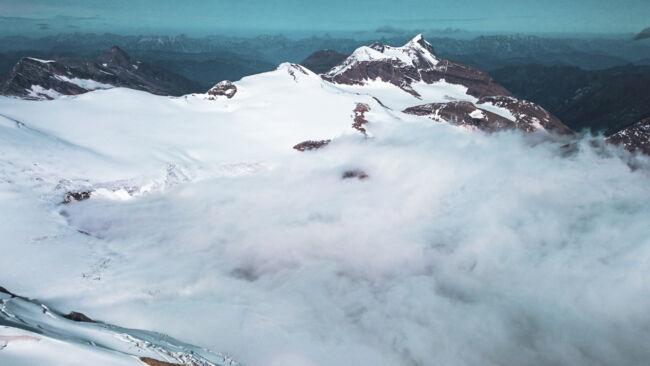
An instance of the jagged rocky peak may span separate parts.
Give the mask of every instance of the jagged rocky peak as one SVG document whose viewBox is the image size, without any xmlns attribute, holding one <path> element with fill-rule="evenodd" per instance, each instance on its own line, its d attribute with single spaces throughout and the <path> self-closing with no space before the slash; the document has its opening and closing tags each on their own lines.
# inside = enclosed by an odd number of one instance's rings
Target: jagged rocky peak
<svg viewBox="0 0 650 366">
<path fill-rule="evenodd" d="M 425 40 L 422 34 L 419 34 L 413 38 L 408 44 L 407 42 L 407 46 L 414 47 L 421 47 L 425 49 L 432 54 L 435 54 L 433 46 L 430 43 Z"/>
<path fill-rule="evenodd" d="M 217 84 L 207 91 L 208 99 L 214 100 L 220 97 L 226 97 L 229 99 L 233 97 L 237 93 L 237 88 L 231 81 L 227 80 L 223 80 Z"/>
<path fill-rule="evenodd" d="M 352 85 L 363 85 L 371 80 L 379 80 L 390 83 L 419 98 L 421 96 L 413 89 L 412 84 L 419 83 L 432 84 L 443 79 L 449 83 L 462 85 L 468 87 L 468 94 L 477 97 L 496 95 L 511 95 L 506 89 L 492 80 L 487 73 L 477 68 L 452 61 L 441 59 L 435 55 L 433 46 L 425 40 L 423 36 L 419 34 L 401 47 L 393 47 L 376 42 L 369 46 L 364 46 L 357 49 L 347 58 L 322 76 L 327 81 L 339 84 Z"/>
<path fill-rule="evenodd" d="M 364 46 L 357 49 L 342 63 L 330 70 L 326 75 L 332 77 L 344 73 L 356 64 L 366 62 L 381 62 L 393 64 L 396 67 L 414 67 L 420 69 L 427 69 L 435 67 L 439 62 L 433 51 L 433 48 L 420 34 L 401 47 L 394 47 L 385 45 L 379 42 L 375 42 L 369 46 Z"/>
<path fill-rule="evenodd" d="M 627 150 L 631 152 L 639 152 L 650 156 L 650 118 L 647 118 L 618 132 L 608 137 L 606 141 L 613 144 L 622 146 Z"/>
</svg>

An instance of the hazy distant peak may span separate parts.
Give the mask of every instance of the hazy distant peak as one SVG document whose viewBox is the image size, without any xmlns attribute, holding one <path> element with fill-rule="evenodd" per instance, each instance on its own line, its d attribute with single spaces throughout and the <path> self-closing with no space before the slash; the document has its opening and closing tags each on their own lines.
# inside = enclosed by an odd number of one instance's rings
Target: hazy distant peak
<svg viewBox="0 0 650 366">
<path fill-rule="evenodd" d="M 97 60 L 104 63 L 113 64 L 124 66 L 128 65 L 132 63 L 130 56 L 123 50 L 119 46 L 113 45 L 110 49 L 99 56 Z"/>
<path fill-rule="evenodd" d="M 321 50 L 313 53 L 300 63 L 300 64 L 304 66 L 310 70 L 318 74 L 327 72 L 333 67 L 339 64 L 345 60 L 349 55 L 332 50 Z"/>
<path fill-rule="evenodd" d="M 635 36 L 634 40 L 640 40 L 650 38 L 650 27 L 646 28 L 640 32 Z"/>
</svg>

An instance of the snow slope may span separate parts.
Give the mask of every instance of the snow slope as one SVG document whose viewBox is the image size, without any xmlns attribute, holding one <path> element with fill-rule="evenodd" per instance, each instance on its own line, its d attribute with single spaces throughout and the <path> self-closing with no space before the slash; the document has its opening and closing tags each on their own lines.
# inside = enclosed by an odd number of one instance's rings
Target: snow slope
<svg viewBox="0 0 650 366">
<path fill-rule="evenodd" d="M 133 329 L 148 329 L 226 354 L 245 365 L 639 365 L 649 359 L 650 292 L 646 280 L 650 274 L 650 161 L 586 139 L 569 144 L 515 131 L 486 134 L 399 112 L 400 108 L 424 103 L 392 85 L 368 85 L 355 88 L 330 84 L 308 70 L 284 63 L 277 70 L 240 79 L 235 96 L 210 100 L 203 94 L 171 99 L 128 89 L 100 90 L 74 97 L 42 102 L 0 98 L 0 285 L 58 308 L 79 310 L 95 319 Z M 47 358 L 48 365 L 68 365 L 51 347 L 60 342 L 46 335 L 41 342 L 13 342 L 0 351 L 0 364 Z M 356 103 L 368 104 L 366 137 L 352 127 Z M 66 342 L 62 350 L 91 353 L 96 365 L 118 363 L 74 342 Z M 299 152 L 291 147 L 305 140 L 331 140 L 330 144 L 318 150 Z M 62 204 L 68 192 L 90 192 L 90 199 Z M 463 98 L 462 90 L 450 86 L 430 93 Z M 31 336 L 18 328 L 1 328 L 4 336 Z M 347 171 L 365 171 L 367 179 L 342 179 Z"/>
<path fill-rule="evenodd" d="M 0 292 L 0 347 L 3 364 L 14 366 L 44 364 L 87 365 L 143 365 L 142 358 L 148 358 L 175 364 L 184 364 L 200 366 L 217 366 L 236 365 L 227 356 L 211 353 L 206 350 L 191 346 L 164 335 L 151 332 L 123 328 L 97 322 L 78 322 L 67 319 L 63 315 L 36 301 L 6 293 Z"/>
</svg>

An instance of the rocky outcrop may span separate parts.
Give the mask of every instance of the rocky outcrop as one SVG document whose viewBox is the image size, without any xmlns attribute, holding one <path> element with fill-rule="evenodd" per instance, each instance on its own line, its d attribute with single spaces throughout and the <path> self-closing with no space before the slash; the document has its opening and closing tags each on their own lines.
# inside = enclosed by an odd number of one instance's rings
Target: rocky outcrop
<svg viewBox="0 0 650 366">
<path fill-rule="evenodd" d="M 77 192 L 68 192 L 62 203 L 64 204 L 68 204 L 74 202 L 86 200 L 90 198 L 92 193 L 92 191 L 81 191 Z"/>
<path fill-rule="evenodd" d="M 171 363 L 147 357 L 140 357 L 139 359 L 146 364 L 150 366 L 184 366 L 183 364 L 175 363 Z"/>
<path fill-rule="evenodd" d="M 650 156 L 650 117 L 643 120 L 616 133 L 608 137 L 606 140 L 609 143 L 622 146 L 627 150 L 631 152 L 639 152 Z"/>
<path fill-rule="evenodd" d="M 461 126 L 477 129 L 488 132 L 495 132 L 501 130 L 516 129 L 528 132 L 533 132 L 542 130 L 562 135 L 573 133 L 553 116 L 542 108 L 532 103 L 511 97 L 483 97 L 475 103 L 464 101 L 459 101 L 443 103 L 433 103 L 407 108 L 403 112 L 409 114 L 428 117 L 436 121 L 449 123 Z M 494 107 L 498 107 L 500 114 L 494 112 Z"/>
<path fill-rule="evenodd" d="M 434 49 L 422 36 L 418 35 L 402 47 L 395 47 L 387 46 L 377 42 L 367 47 L 362 47 L 358 49 L 343 62 L 322 75 L 323 79 L 337 84 L 356 85 L 361 85 L 370 80 L 380 80 L 390 83 L 415 96 L 421 96 L 412 87 L 412 83 L 421 82 L 428 84 L 444 80 L 449 83 L 462 85 L 468 88 L 468 94 L 478 97 L 496 95 L 511 95 L 506 89 L 493 81 L 487 73 L 479 69 L 453 61 L 439 59 L 434 53 Z"/>
<path fill-rule="evenodd" d="M 349 179 L 356 178 L 360 180 L 363 180 L 369 178 L 369 177 L 365 172 L 361 170 L 356 169 L 354 170 L 350 170 L 343 172 L 342 177 L 342 179 Z"/>
<path fill-rule="evenodd" d="M 65 318 L 76 322 L 81 322 L 94 323 L 96 322 L 84 314 L 79 312 L 72 311 L 72 312 L 62 316 Z"/>
<path fill-rule="evenodd" d="M 62 58 L 54 60 L 42 60 L 34 58 L 23 58 L 14 67 L 0 82 L 0 94 L 28 99 L 54 99 L 63 95 L 76 95 L 99 89 L 107 89 L 115 87 L 122 87 L 145 91 L 159 95 L 181 95 L 195 91 L 199 88 L 197 84 L 183 77 L 164 69 L 133 60 L 122 50 L 116 46 L 94 59 L 68 58 Z"/>
<path fill-rule="evenodd" d="M 220 97 L 225 97 L 231 99 L 237 92 L 237 88 L 231 81 L 225 80 L 218 83 L 213 87 L 207 91 L 208 99 L 214 100 Z"/>
<path fill-rule="evenodd" d="M 478 129 L 488 132 L 494 132 L 500 130 L 517 128 L 517 124 L 513 121 L 494 113 L 476 107 L 472 102 L 460 101 L 459 102 L 437 103 L 433 103 L 407 108 L 404 112 L 410 114 L 429 117 L 434 120 L 440 122 L 447 122 L 455 125 Z"/>
<path fill-rule="evenodd" d="M 303 152 L 309 150 L 319 149 L 325 146 L 331 142 L 331 140 L 327 139 L 329 140 L 308 140 L 300 143 L 294 146 L 293 145 L 293 149 Z"/>
<path fill-rule="evenodd" d="M 366 130 L 363 126 L 369 122 L 365 117 L 365 113 L 370 111 L 370 107 L 364 103 L 358 103 L 353 111 L 353 123 L 352 127 L 365 135 L 368 134 Z"/>
</svg>

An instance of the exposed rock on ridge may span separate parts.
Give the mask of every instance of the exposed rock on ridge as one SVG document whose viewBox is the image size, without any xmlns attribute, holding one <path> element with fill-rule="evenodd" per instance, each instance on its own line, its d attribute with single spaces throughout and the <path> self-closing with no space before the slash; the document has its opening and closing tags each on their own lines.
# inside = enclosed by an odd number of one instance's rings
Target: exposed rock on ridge
<svg viewBox="0 0 650 366">
<path fill-rule="evenodd" d="M 607 138 L 606 141 L 613 144 L 622 146 L 630 152 L 639 152 L 650 156 L 650 118 L 647 118 L 614 134 Z"/>
<path fill-rule="evenodd" d="M 198 90 L 198 84 L 164 69 L 133 60 L 119 47 L 113 45 L 111 49 L 94 59 L 64 58 L 53 60 L 43 60 L 32 58 L 23 58 L 14 67 L 0 82 L 0 94 L 28 99 L 52 99 L 65 95 L 76 95 L 99 89 L 107 89 L 115 87 L 122 87 L 145 91 L 159 95 L 180 95 Z"/>
</svg>

